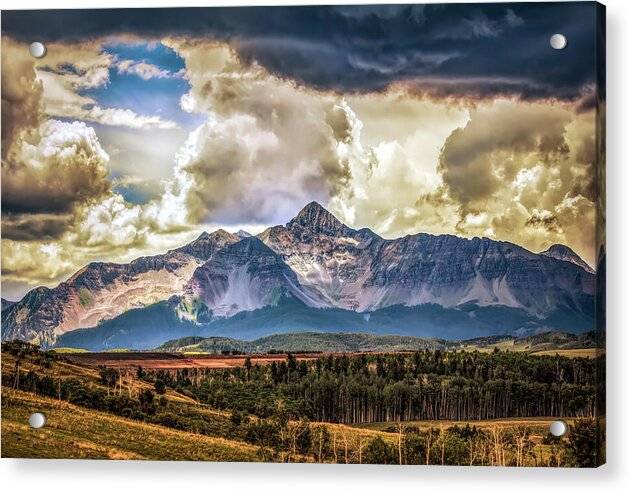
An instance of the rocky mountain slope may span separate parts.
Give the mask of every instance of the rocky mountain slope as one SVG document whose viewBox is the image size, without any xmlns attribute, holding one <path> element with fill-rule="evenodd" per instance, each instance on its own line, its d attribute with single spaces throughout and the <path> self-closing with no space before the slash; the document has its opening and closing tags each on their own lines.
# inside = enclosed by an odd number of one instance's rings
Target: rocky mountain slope
<svg viewBox="0 0 631 493">
<path fill-rule="evenodd" d="M 76 344 L 86 337 L 96 345 L 110 346 L 116 340 L 131 347 L 153 347 L 147 344 L 185 335 L 221 335 L 251 338 L 294 330 L 352 331 L 462 338 L 509 333 L 513 334 L 555 329 L 577 332 L 592 329 L 595 277 L 588 265 L 567 247 L 557 245 L 539 255 L 513 244 L 482 238 L 467 239 L 449 235 L 415 234 L 396 239 L 384 239 L 368 229 L 351 229 L 314 201 L 286 224 L 269 228 L 256 237 L 243 233 L 235 235 L 222 231 L 202 234 L 196 241 L 162 255 L 140 258 L 128 264 L 92 263 L 55 288 L 37 288 L 3 312 L 3 339 L 20 338 L 50 345 L 58 339 Z M 143 322 L 143 310 L 154 315 Z M 157 302 L 163 303 L 156 308 L 143 308 Z M 154 314 L 164 309 L 163 319 Z"/>
<path fill-rule="evenodd" d="M 1 300 L 1 307 L 0 311 L 4 311 L 7 308 L 14 304 L 16 302 L 9 300 L 7 300 L 3 298 Z"/>
<path fill-rule="evenodd" d="M 187 284 L 181 308 L 192 306 L 202 307 L 207 311 L 195 313 L 197 322 L 203 319 L 203 313 L 210 313 L 214 317 L 228 317 L 243 311 L 251 311 L 272 304 L 280 295 L 289 294 L 312 306 L 324 306 L 324 302 L 318 298 L 318 294 L 300 285 L 296 275 L 280 256 L 275 253 L 256 237 L 245 237 L 244 239 L 223 249 L 195 270 L 190 280 Z"/>
<path fill-rule="evenodd" d="M 594 293 L 594 277 L 591 272 L 549 256 L 535 254 L 511 243 L 494 241 L 487 238 L 466 239 L 450 235 L 417 234 L 393 240 L 386 240 L 366 229 L 357 231 L 347 227 L 317 203 L 310 203 L 287 225 L 268 229 L 259 236 L 270 248 L 279 254 L 298 276 L 299 282 L 320 292 L 329 305 L 364 312 L 399 304 L 410 306 L 432 303 L 445 307 L 455 307 L 470 302 L 481 306 L 500 305 L 523 309 L 534 315 L 544 315 L 565 306 L 582 313 L 590 312 Z"/>
<path fill-rule="evenodd" d="M 576 254 L 573 250 L 566 246 L 561 244 L 555 244 L 539 254 L 560 260 L 572 263 L 579 266 L 585 270 L 591 273 L 595 272 L 580 256 Z"/>
<path fill-rule="evenodd" d="M 317 331 L 322 332 L 370 333 L 382 335 L 393 334 L 429 338 L 440 338 L 458 340 L 494 335 L 511 334 L 516 335 L 531 334 L 542 330 L 559 329 L 583 332 L 593 328 L 592 318 L 567 311 L 560 310 L 545 318 L 537 318 L 522 310 L 498 305 L 481 307 L 471 304 L 455 308 L 445 308 L 435 304 L 426 304 L 409 307 L 395 305 L 365 313 L 337 308 L 313 308 L 290 295 L 280 295 L 269 306 L 249 311 L 242 311 L 230 317 L 212 317 L 208 312 L 203 322 L 194 322 L 180 313 L 180 296 L 145 308 L 132 309 L 113 319 L 104 321 L 94 328 L 76 330 L 62 335 L 57 340 L 56 346 L 82 348 L 94 351 L 118 348 L 137 349 L 148 349 L 156 346 L 167 340 L 186 336 L 227 337 L 250 340 L 280 333 Z"/>
<path fill-rule="evenodd" d="M 113 318 L 131 309 L 149 305 L 183 293 L 184 286 L 198 266 L 227 245 L 237 242 L 239 238 L 221 229 L 211 234 L 204 233 L 192 242 L 180 248 L 169 251 L 165 254 L 138 258 L 128 264 L 97 262 L 91 263 L 54 288 L 39 287 L 27 293 L 23 299 L 2 311 L 2 340 L 18 338 L 46 345 L 51 344 L 62 334 L 80 328 L 94 327 L 101 321 Z"/>
</svg>

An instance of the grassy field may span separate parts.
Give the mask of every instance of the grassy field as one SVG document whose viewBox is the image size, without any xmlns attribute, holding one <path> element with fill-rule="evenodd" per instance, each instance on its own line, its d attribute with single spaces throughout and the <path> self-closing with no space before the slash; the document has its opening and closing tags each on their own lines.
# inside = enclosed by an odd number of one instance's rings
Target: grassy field
<svg viewBox="0 0 631 493">
<path fill-rule="evenodd" d="M 77 348 L 64 347 L 60 347 L 58 348 L 54 348 L 52 351 L 56 352 L 54 353 L 65 354 L 84 353 L 89 352 L 85 349 Z"/>
<path fill-rule="evenodd" d="M 584 348 L 580 349 L 558 349 L 538 351 L 532 353 L 533 355 L 540 356 L 553 356 L 557 355 L 572 358 L 588 358 L 592 359 L 604 354 L 604 350 L 597 348 Z"/>
<path fill-rule="evenodd" d="M 424 431 L 431 429 L 443 431 L 455 426 L 463 427 L 467 425 L 492 433 L 496 432 L 509 434 L 517 430 L 528 430 L 530 439 L 534 444 L 532 453 L 524 462 L 523 466 L 534 466 L 548 463 L 553 453 L 551 445 L 544 443 L 544 437 L 549 434 L 550 423 L 557 418 L 508 418 L 502 419 L 471 421 L 434 420 L 418 421 L 410 421 L 398 423 L 387 422 L 358 424 L 352 427 L 366 430 L 383 432 L 390 440 L 397 439 L 397 427 L 416 427 Z M 565 418 L 565 423 L 572 424 L 574 420 Z M 390 443 L 396 444 L 396 440 Z"/>
<path fill-rule="evenodd" d="M 2 387 L 2 457 L 109 459 L 185 460 L 220 461 L 261 461 L 258 447 L 241 442 L 183 432 L 165 427 L 140 422 L 91 410 L 60 401 Z M 32 429 L 28 424 L 28 416 L 34 412 L 43 412 L 47 418 L 47 425 L 40 429 Z"/>
<path fill-rule="evenodd" d="M 421 429 L 434 428 L 447 428 L 453 426 L 465 426 L 466 424 L 480 428 L 510 427 L 521 426 L 527 426 L 544 434 L 548 431 L 550 424 L 557 418 L 548 417 L 534 418 L 512 418 L 470 421 L 434 420 L 400 422 L 407 426 L 415 426 Z M 382 431 L 392 430 L 396 425 L 391 422 L 379 422 L 375 423 L 371 423 L 352 425 L 356 428 L 364 428 L 369 430 Z M 573 420 L 565 420 L 570 423 Z"/>
<path fill-rule="evenodd" d="M 262 448 L 244 442 L 184 432 L 166 427 L 136 421 L 80 407 L 69 403 L 3 387 L 2 392 L 2 457 L 108 459 L 229 461 L 262 461 Z M 379 430 L 328 423 L 311 423 L 312 428 L 323 426 L 328 430 L 333 441 L 339 449 L 339 461 L 356 462 L 357 448 L 375 437 L 380 437 L 390 444 L 396 444 L 397 435 Z M 43 412 L 47 418 L 46 426 L 40 429 L 32 429 L 28 424 L 28 418 L 32 412 Z M 226 414 L 200 406 L 197 410 L 198 414 L 218 417 Z M 312 461 L 311 457 L 301 456 L 300 462 Z"/>
<path fill-rule="evenodd" d="M 2 392 L 2 457 L 105 459 L 231 461 L 263 461 L 265 456 L 262 448 L 244 442 L 186 432 L 124 418 L 80 407 L 69 403 L 3 387 Z M 373 438 L 378 437 L 395 448 L 398 442 L 397 423 L 384 422 L 349 426 L 330 423 L 311 423 L 312 432 L 317 436 L 317 428 L 323 426 L 328 430 L 330 443 L 335 455 L 335 463 L 357 463 L 361 461 L 359 454 Z M 486 429 L 512 429 L 516 427 L 528 427 L 536 443 L 534 453 L 540 463 L 545 463 L 551 455 L 550 447 L 540 442 L 546 433 L 552 418 L 534 418 L 479 421 L 470 421 L 468 425 Z M 403 426 L 414 426 L 424 430 L 432 428 L 443 430 L 455 425 L 463 426 L 468 423 L 453 421 L 416 421 L 399 423 Z M 28 416 L 34 412 L 43 412 L 48 419 L 45 428 L 34 430 L 28 424 Z M 196 412 L 215 416 L 224 414 L 214 410 L 200 407 Z M 305 455 L 292 457 L 294 461 L 313 462 L 315 458 Z"/>
<path fill-rule="evenodd" d="M 532 347 L 521 344 L 515 344 L 514 341 L 503 341 L 482 347 L 472 345 L 468 346 L 464 346 L 460 349 L 465 351 L 487 353 L 493 352 L 494 350 L 514 352 L 525 352 L 537 356 L 553 356 L 557 355 L 572 358 L 588 358 L 592 359 L 604 354 L 604 350 L 600 348 L 583 348 L 569 349 L 561 348 L 539 349 L 538 346 Z"/>
</svg>

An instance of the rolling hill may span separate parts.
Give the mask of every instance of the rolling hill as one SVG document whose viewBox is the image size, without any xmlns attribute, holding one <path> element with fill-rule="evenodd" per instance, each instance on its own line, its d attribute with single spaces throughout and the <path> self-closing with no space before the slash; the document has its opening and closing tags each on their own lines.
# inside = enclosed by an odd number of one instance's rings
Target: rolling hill
<svg viewBox="0 0 631 493">
<path fill-rule="evenodd" d="M 588 349 L 600 347 L 594 331 L 578 335 L 559 332 L 549 332 L 521 338 L 503 335 L 460 341 L 450 341 L 442 339 L 420 338 L 408 336 L 363 334 L 359 333 L 334 333 L 304 332 L 271 335 L 250 341 L 221 337 L 188 337 L 168 341 L 154 351 L 217 353 L 238 351 L 244 353 L 294 352 L 387 352 L 428 350 L 491 349 L 496 347 L 508 350 L 535 352 L 551 350 Z"/>
</svg>

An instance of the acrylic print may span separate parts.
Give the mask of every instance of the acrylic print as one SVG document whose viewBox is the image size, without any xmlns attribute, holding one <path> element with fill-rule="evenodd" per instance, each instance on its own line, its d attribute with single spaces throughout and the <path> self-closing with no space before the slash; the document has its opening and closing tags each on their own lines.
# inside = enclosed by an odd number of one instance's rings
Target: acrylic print
<svg viewBox="0 0 631 493">
<path fill-rule="evenodd" d="M 2 18 L 2 457 L 18 457 L 446 465 L 594 467 L 605 462 L 604 352 L 605 176 L 604 7 L 592 2 L 158 9 L 3 11 Z"/>
</svg>

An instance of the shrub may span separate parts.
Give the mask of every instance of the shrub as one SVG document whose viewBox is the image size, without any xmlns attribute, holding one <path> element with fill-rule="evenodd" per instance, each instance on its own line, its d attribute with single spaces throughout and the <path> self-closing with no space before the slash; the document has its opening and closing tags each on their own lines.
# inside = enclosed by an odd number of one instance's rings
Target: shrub
<svg viewBox="0 0 631 493">
<path fill-rule="evenodd" d="M 155 381 L 154 387 L 156 392 L 161 395 L 166 393 L 166 385 L 163 380 L 159 380 L 159 379 Z"/>
<path fill-rule="evenodd" d="M 373 464 L 394 464 L 398 463 L 395 453 L 394 448 L 386 443 L 381 437 L 375 437 L 369 442 L 363 455 L 363 462 Z"/>
</svg>

